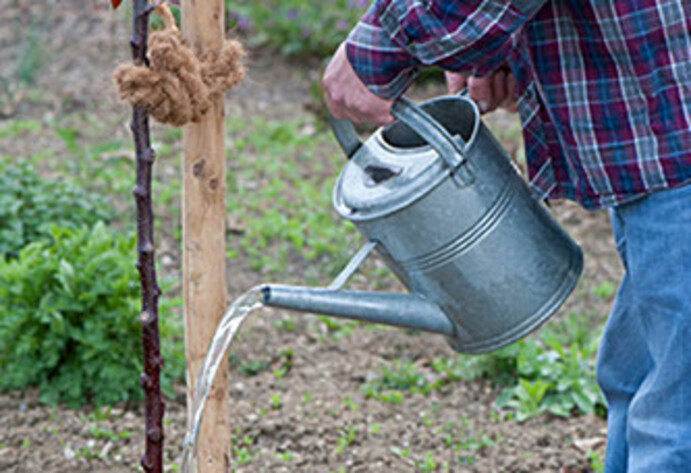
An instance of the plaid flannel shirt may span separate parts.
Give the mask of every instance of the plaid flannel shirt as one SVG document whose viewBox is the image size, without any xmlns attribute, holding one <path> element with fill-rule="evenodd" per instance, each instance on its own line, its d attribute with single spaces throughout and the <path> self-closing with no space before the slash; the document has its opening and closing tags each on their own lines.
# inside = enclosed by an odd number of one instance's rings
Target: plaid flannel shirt
<svg viewBox="0 0 691 473">
<path fill-rule="evenodd" d="M 436 65 L 446 70 L 485 75 L 507 61 L 515 77 L 531 185 L 539 198 L 570 198 L 591 209 L 622 204 L 659 189 L 676 187 L 691 180 L 691 0 L 377 0 L 347 38 L 347 53 L 354 70 L 375 94 L 388 99 L 398 96 L 411 84 L 420 66 Z"/>
</svg>

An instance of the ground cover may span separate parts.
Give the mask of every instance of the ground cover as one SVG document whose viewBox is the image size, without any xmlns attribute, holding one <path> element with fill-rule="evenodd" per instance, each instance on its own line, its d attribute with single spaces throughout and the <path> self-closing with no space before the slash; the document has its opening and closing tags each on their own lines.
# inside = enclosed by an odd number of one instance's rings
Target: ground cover
<svg viewBox="0 0 691 473">
<path fill-rule="evenodd" d="M 566 472 L 599 471 L 603 440 L 602 406 L 591 377 L 598 331 L 613 296 L 619 269 L 604 214 L 587 214 L 571 204 L 557 204 L 554 212 L 586 251 L 585 277 L 568 303 L 544 331 L 490 357 L 463 357 L 453 354 L 441 338 L 325 318 L 265 310 L 248 321 L 230 354 L 234 468 L 238 472 L 286 471 L 361 472 L 377 471 Z M 248 81 L 228 99 L 227 139 L 228 269 L 229 294 L 234 297 L 259 282 L 326 284 L 361 242 L 353 227 L 337 219 L 330 207 L 330 190 L 343 159 L 324 125 L 312 112 L 319 60 L 282 60 L 260 49 L 250 55 Z M 126 57 L 127 24 L 122 17 L 85 8 L 75 0 L 48 12 L 49 33 L 35 28 L 36 36 L 51 34 L 52 42 L 25 40 L 12 22 L 29 27 L 46 13 L 29 2 L 17 1 L 0 22 L 3 78 L 24 78 L 20 89 L 6 88 L 0 132 L 0 159 L 4 166 L 21 162 L 47 182 L 57 182 L 95 194 L 108 203 L 108 227 L 126 239 L 133 231 L 132 188 L 134 164 L 127 127 L 128 109 L 117 103 L 108 76 L 117 59 Z M 87 405 L 75 410 L 41 403 L 41 393 L 31 388 L 0 395 L 0 468 L 4 471 L 135 471 L 141 447 L 142 412 L 136 400 L 105 406 Z M 154 188 L 159 269 L 172 282 L 164 296 L 172 307 L 168 317 L 179 319 L 180 211 L 180 131 L 155 126 L 154 143 L 158 156 Z M 181 379 L 171 387 L 166 420 L 167 466 L 173 471 L 184 432 L 184 388 Z M 487 119 L 502 143 L 520 162 L 520 133 L 515 117 L 497 113 Z M 400 289 L 381 262 L 374 260 L 351 282 L 355 288 Z M 438 84 L 430 83 L 413 92 L 419 98 L 443 92 Z M 170 340 L 181 338 L 173 326 Z"/>
</svg>

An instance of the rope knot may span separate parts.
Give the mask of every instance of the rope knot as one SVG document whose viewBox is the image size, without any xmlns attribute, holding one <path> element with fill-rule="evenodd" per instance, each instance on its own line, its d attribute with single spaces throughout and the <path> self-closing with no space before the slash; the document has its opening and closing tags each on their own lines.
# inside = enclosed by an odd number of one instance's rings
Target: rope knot
<svg viewBox="0 0 691 473">
<path fill-rule="evenodd" d="M 150 115 L 158 122 L 178 126 L 191 122 L 199 122 L 209 109 L 213 101 L 242 80 L 245 73 L 241 60 L 245 53 L 240 43 L 234 40 L 226 40 L 218 51 L 206 51 L 197 56 L 184 40 L 165 4 L 155 10 L 163 17 L 166 28 L 151 34 L 148 43 L 149 67 L 121 63 L 115 70 L 113 76 L 120 99 L 128 102 L 133 105 L 146 107 Z"/>
</svg>

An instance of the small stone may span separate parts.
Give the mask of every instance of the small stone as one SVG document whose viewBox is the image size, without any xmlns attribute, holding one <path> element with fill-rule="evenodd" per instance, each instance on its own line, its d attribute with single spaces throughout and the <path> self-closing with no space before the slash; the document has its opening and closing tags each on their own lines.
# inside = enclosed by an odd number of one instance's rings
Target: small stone
<svg viewBox="0 0 691 473">
<path fill-rule="evenodd" d="M 72 461 L 74 459 L 75 455 L 74 451 L 69 444 L 64 447 L 63 452 L 63 453 L 65 457 L 68 461 Z"/>
<path fill-rule="evenodd" d="M 111 442 L 107 442 L 101 450 L 99 454 L 99 457 L 103 459 L 107 458 L 107 456 L 113 445 L 113 443 Z"/>
</svg>

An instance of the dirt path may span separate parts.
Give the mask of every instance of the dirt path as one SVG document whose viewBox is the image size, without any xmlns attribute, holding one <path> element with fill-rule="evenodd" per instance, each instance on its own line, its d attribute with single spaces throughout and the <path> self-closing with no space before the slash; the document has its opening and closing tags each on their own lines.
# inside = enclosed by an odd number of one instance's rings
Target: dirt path
<svg viewBox="0 0 691 473">
<path fill-rule="evenodd" d="M 407 335 L 398 331 L 350 325 L 330 334 L 316 317 L 266 311 L 248 320 L 232 352 L 231 406 L 234 430 L 234 464 L 237 472 L 379 472 L 445 471 L 476 472 L 589 472 L 588 448 L 601 449 L 605 422 L 592 416 L 563 419 L 541 416 L 521 425 L 503 419 L 491 409 L 495 394 L 487 382 L 454 383 L 427 395 L 408 395 L 399 404 L 366 399 L 361 385 L 375 376 L 382 363 L 405 359 L 424 370 L 434 358 L 451 354 L 442 337 Z M 66 119 L 85 124 L 96 118 L 103 126 L 94 133 L 128 138 L 125 123 L 129 112 L 117 102 L 108 76 L 116 61 L 127 57 L 127 23 L 124 12 L 112 13 L 93 9 L 90 2 L 71 0 L 38 6 L 38 2 L 14 1 L 0 19 L 0 74 L 5 85 L 17 78 L 19 63 L 39 54 L 32 85 L 20 90 L 4 87 L 0 112 L 8 119 Z M 119 406 L 101 411 L 56 409 L 37 405 L 35 392 L 0 395 L 0 470 L 7 473 L 120 472 L 136 470 L 143 437 L 141 405 Z M 300 66 L 258 52 L 250 56 L 248 80 L 229 98 L 228 115 L 280 119 L 303 113 L 310 100 L 310 83 L 318 74 L 316 65 Z M 604 282 L 617 282 L 620 268 L 610 237 L 606 214 L 588 214 L 572 204 L 564 203 L 554 206 L 561 221 L 586 251 L 586 266 L 580 286 L 560 313 L 586 314 L 596 322 L 607 313 L 609 301 L 593 296 L 593 289 Z M 177 398 L 168 402 L 166 425 L 166 461 L 170 468 L 177 459 L 184 432 L 184 388 L 180 386 Z M 0 155 L 20 157 L 64 146 L 53 134 L 29 142 L 0 140 Z M 241 262 L 229 270 L 231 297 L 258 282 L 259 276 Z M 499 135 L 516 120 L 500 114 L 488 118 Z M 30 30 L 40 43 L 39 52 L 33 51 L 25 32 Z M 422 88 L 417 95 L 439 93 L 439 89 Z M 46 10 L 50 14 L 46 23 L 35 23 Z M 437 463 L 424 462 L 429 455 Z"/>
</svg>

